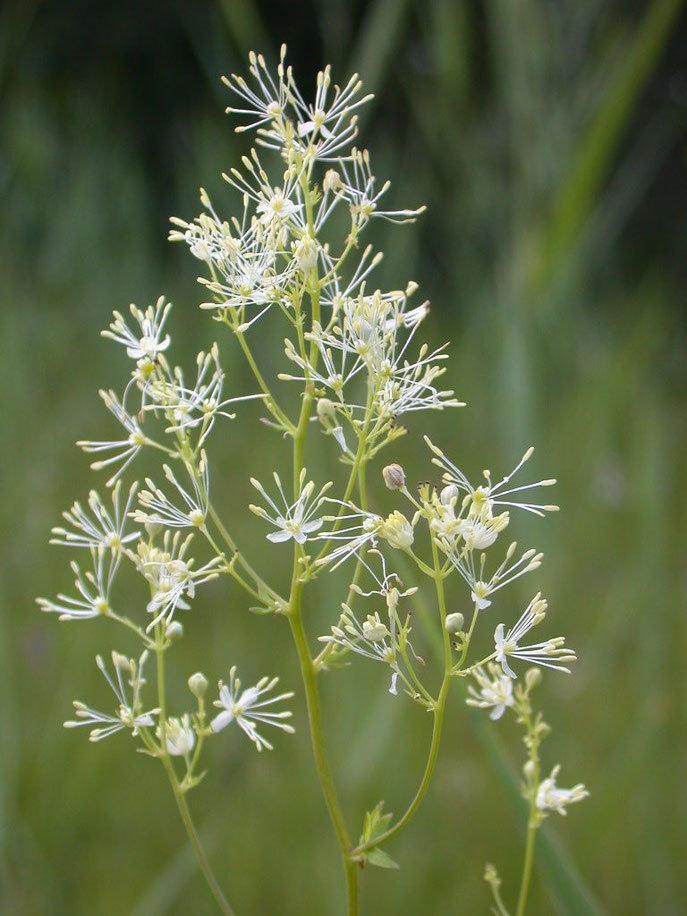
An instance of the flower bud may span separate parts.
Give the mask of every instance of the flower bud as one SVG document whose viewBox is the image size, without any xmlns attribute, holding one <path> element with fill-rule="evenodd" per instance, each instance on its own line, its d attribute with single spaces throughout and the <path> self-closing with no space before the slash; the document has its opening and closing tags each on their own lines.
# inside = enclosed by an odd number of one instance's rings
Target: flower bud
<svg viewBox="0 0 687 916">
<path fill-rule="evenodd" d="M 319 398 L 317 402 L 317 407 L 316 407 L 318 419 L 324 424 L 327 425 L 328 421 L 334 420 L 336 413 L 334 404 L 329 398 Z"/>
<path fill-rule="evenodd" d="M 542 674 L 540 668 L 530 668 L 525 675 L 525 683 L 528 690 L 530 690 L 539 684 L 542 679 Z"/>
<path fill-rule="evenodd" d="M 179 641 L 183 636 L 183 625 L 177 621 L 171 621 L 167 626 L 165 632 L 166 637 L 171 641 Z"/>
<path fill-rule="evenodd" d="M 188 684 L 189 689 L 194 696 L 199 699 L 203 698 L 207 692 L 208 684 L 207 678 L 202 673 L 198 672 L 189 677 Z"/>
<path fill-rule="evenodd" d="M 524 764 L 523 769 L 523 773 L 527 782 L 531 784 L 535 778 L 536 772 L 536 765 L 533 760 L 530 759 Z"/>
<path fill-rule="evenodd" d="M 156 522 L 147 522 L 144 524 L 144 528 L 148 536 L 151 540 L 155 538 L 163 529 L 162 525 Z"/>
<path fill-rule="evenodd" d="M 341 178 L 338 172 L 334 169 L 329 169 L 325 174 L 323 182 L 323 189 L 326 191 L 336 191 L 342 186 Z"/>
<path fill-rule="evenodd" d="M 456 634 L 462 630 L 464 625 L 464 615 L 459 612 L 454 612 L 447 615 L 445 622 L 445 628 L 449 633 Z"/>
<path fill-rule="evenodd" d="M 450 505 L 451 501 L 458 498 L 459 490 L 455 484 L 450 484 L 442 489 L 440 495 L 440 502 L 444 505 Z"/>
<path fill-rule="evenodd" d="M 318 249 L 316 241 L 306 234 L 296 243 L 292 243 L 292 250 L 299 267 L 305 272 L 312 270 L 317 265 Z"/>
<path fill-rule="evenodd" d="M 406 476 L 402 466 L 396 463 L 385 466 L 382 472 L 384 481 L 388 489 L 393 490 L 402 489 L 405 485 Z"/>
</svg>

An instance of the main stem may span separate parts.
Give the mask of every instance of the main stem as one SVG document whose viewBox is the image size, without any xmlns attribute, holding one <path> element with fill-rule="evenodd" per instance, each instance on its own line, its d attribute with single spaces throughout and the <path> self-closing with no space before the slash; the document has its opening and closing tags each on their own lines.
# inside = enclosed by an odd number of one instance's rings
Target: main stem
<svg viewBox="0 0 687 916">
<path fill-rule="evenodd" d="M 291 612 L 288 618 L 298 655 L 307 704 L 309 726 L 314 758 L 319 781 L 338 844 L 345 876 L 347 895 L 347 913 L 351 916 L 358 916 L 358 876 L 357 865 L 349 859 L 350 841 L 334 785 L 325 748 L 319 692 L 316 672 L 307 642 L 302 620 L 299 595 L 297 610 Z"/>
<path fill-rule="evenodd" d="M 357 866 L 349 857 L 351 844 L 335 788 L 325 747 L 317 673 L 305 632 L 302 616 L 302 597 L 303 583 L 299 581 L 299 559 L 303 555 L 299 545 L 295 545 L 293 572 L 287 616 L 298 657 L 306 698 L 310 735 L 318 778 L 339 848 L 346 883 L 347 905 L 348 916 L 358 916 L 358 879 Z M 310 384 L 306 383 L 298 422 L 293 439 L 293 474 L 294 498 L 296 498 L 301 470 L 303 466 L 308 425 L 312 409 L 313 397 Z M 319 321 L 320 313 L 319 281 L 311 287 L 312 321 Z M 303 187 L 309 230 L 313 236 L 312 204 L 307 183 Z M 317 350 L 315 343 L 311 342 L 310 360 L 315 363 Z"/>
</svg>

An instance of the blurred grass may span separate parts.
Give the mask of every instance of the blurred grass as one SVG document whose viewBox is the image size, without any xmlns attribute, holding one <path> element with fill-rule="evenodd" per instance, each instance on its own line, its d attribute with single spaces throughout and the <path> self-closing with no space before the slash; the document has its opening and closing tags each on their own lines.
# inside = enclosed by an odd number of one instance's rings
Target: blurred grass
<svg viewBox="0 0 687 916">
<path fill-rule="evenodd" d="M 179 304 L 172 326 L 178 358 L 208 344 L 218 329 L 197 312 L 193 266 L 181 250 L 163 245 L 168 213 L 196 213 L 195 187 L 221 188 L 217 176 L 243 149 L 222 117 L 218 73 L 243 68 L 248 42 L 273 54 L 286 39 L 299 73 L 313 74 L 321 58 L 334 60 L 339 78 L 358 68 L 377 95 L 365 138 L 399 205 L 430 204 L 418 230 L 378 231 L 376 242 L 390 246 L 382 275 L 393 287 L 411 275 L 432 300 L 434 339 L 452 338 L 451 382 L 469 407 L 415 424 L 395 454 L 414 479 L 429 473 L 419 434 L 427 431 L 477 474 L 485 460 L 500 471 L 534 441 L 536 470 L 558 475 L 561 514 L 544 525 L 520 525 L 522 537 L 547 546 L 539 583 L 580 661 L 572 678 L 548 678 L 542 694 L 555 729 L 544 754 L 563 763 L 562 778 L 586 781 L 592 797 L 564 821 L 550 819 L 530 912 L 676 914 L 685 911 L 685 723 L 683 664 L 685 641 L 685 327 L 684 323 L 685 71 L 678 52 L 685 26 L 681 3 L 518 2 L 322 0 L 305 9 L 306 31 L 284 10 L 245 0 L 230 3 L 83 7 L 55 2 L 9 3 L 0 14 L 0 194 L 2 198 L 0 298 L 3 500 L 0 599 L 0 910 L 13 914 L 212 913 L 212 905 L 193 867 L 161 775 L 122 740 L 94 746 L 60 727 L 74 697 L 98 698 L 101 687 L 93 656 L 109 648 L 110 632 L 40 618 L 32 599 L 68 585 L 65 555 L 45 543 L 59 512 L 91 485 L 73 440 L 105 428 L 95 389 L 120 384 L 125 369 L 97 334 L 113 309 L 166 294 Z M 483 863 L 496 862 L 511 900 L 520 870 L 522 812 L 513 793 L 521 751 L 516 730 L 468 716 L 455 696 L 436 782 L 413 826 L 392 845 L 402 871 L 363 876 L 366 913 L 482 913 L 488 908 Z M 193 801 L 220 875 L 240 913 L 336 913 L 326 902 L 338 877 L 334 848 L 313 783 L 303 710 L 297 708 L 298 738 L 259 758 L 237 741 L 214 749 L 210 775 Z M 333 672 L 324 683 L 330 742 L 351 818 L 383 797 L 399 812 L 421 767 L 427 724 L 420 711 L 394 702 L 374 672 L 361 665 L 353 672 Z M 201 667 L 219 677 L 238 658 L 250 678 L 275 669 L 290 686 L 298 677 L 282 622 L 248 616 L 239 594 L 211 588 L 197 604 L 178 670 Z M 223 496 L 227 513 L 242 513 L 246 477 L 273 469 L 274 452 L 235 437 L 235 426 L 216 447 L 231 482 Z M 231 356 L 228 385 L 242 391 L 250 380 Z M 335 612 L 326 595 L 312 618 L 327 621 Z M 285 848 L 298 864 L 292 876 L 285 868 Z M 276 348 L 281 333 L 274 327 L 265 336 Z"/>
</svg>

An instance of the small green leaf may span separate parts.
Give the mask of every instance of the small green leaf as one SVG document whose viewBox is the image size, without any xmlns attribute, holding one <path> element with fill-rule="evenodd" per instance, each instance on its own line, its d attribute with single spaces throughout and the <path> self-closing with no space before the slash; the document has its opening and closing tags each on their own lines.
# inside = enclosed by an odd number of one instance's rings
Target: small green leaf
<svg viewBox="0 0 687 916">
<path fill-rule="evenodd" d="M 364 844 L 371 842 L 385 832 L 392 818 L 392 813 L 383 813 L 384 802 L 380 801 L 373 810 L 366 813 L 364 821 L 363 831 L 360 842 Z M 398 867 L 397 866 L 383 866 L 381 867 Z"/>
<path fill-rule="evenodd" d="M 400 866 L 383 850 L 377 847 L 374 847 L 366 852 L 365 857 L 365 861 L 371 865 L 382 868 L 391 869 L 399 869 Z"/>
</svg>

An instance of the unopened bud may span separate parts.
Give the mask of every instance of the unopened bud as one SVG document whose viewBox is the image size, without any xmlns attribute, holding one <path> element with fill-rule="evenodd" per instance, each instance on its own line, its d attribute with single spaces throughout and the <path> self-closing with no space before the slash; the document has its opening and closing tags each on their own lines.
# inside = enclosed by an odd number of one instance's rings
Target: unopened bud
<svg viewBox="0 0 687 916">
<path fill-rule="evenodd" d="M 310 236 L 305 235 L 296 243 L 292 243 L 292 249 L 297 262 L 300 268 L 305 272 L 312 270 L 317 264 L 318 249 L 317 244 Z"/>
<path fill-rule="evenodd" d="M 177 621 L 171 621 L 167 626 L 165 630 L 165 634 L 168 639 L 172 641 L 179 641 L 183 636 L 183 625 Z"/>
<path fill-rule="evenodd" d="M 201 673 L 197 672 L 188 679 L 188 685 L 189 689 L 194 696 L 199 699 L 203 698 L 207 692 L 208 684 L 207 678 Z"/>
<path fill-rule="evenodd" d="M 338 172 L 334 169 L 329 169 L 325 174 L 323 182 L 323 189 L 326 191 L 336 191 L 342 186 L 341 178 Z"/>
<path fill-rule="evenodd" d="M 464 615 L 459 612 L 455 612 L 448 614 L 445 620 L 445 628 L 449 633 L 456 634 L 462 630 L 464 625 Z"/>
<path fill-rule="evenodd" d="M 442 489 L 440 495 L 440 500 L 443 505 L 450 505 L 452 500 L 457 499 L 459 492 L 458 487 L 454 484 L 450 484 Z"/>
<path fill-rule="evenodd" d="M 384 481 L 388 489 L 393 490 L 402 489 L 405 485 L 406 476 L 402 467 L 398 464 L 394 463 L 384 467 L 382 473 Z"/>
<path fill-rule="evenodd" d="M 328 420 L 333 420 L 335 417 L 335 407 L 333 402 L 327 398 L 319 398 L 317 402 L 317 415 L 319 420 L 326 425 Z"/>
<path fill-rule="evenodd" d="M 525 675 L 525 683 L 528 690 L 530 690 L 539 684 L 542 679 L 542 674 L 540 668 L 530 668 Z"/>
</svg>

